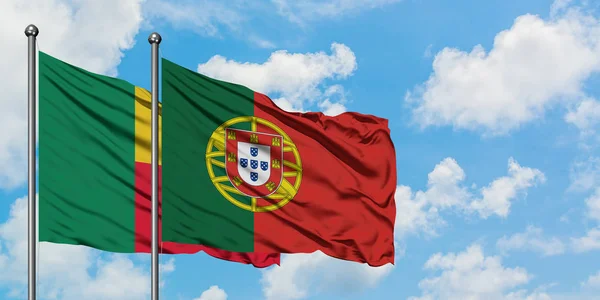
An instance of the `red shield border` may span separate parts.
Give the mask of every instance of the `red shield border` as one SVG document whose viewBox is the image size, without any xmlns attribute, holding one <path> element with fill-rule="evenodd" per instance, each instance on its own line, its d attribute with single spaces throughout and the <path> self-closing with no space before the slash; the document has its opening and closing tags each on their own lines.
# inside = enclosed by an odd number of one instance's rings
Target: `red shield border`
<svg viewBox="0 0 600 300">
<path fill-rule="evenodd" d="M 225 131 L 225 163 L 227 176 L 234 187 L 246 196 L 258 198 L 262 198 L 273 194 L 279 187 L 283 178 L 283 138 L 281 135 L 227 128 Z M 261 145 L 265 145 L 270 147 L 270 159 L 269 166 L 271 169 L 269 178 L 264 185 L 257 186 L 253 186 L 245 182 L 239 174 L 238 167 L 238 142 L 243 142 Z"/>
</svg>

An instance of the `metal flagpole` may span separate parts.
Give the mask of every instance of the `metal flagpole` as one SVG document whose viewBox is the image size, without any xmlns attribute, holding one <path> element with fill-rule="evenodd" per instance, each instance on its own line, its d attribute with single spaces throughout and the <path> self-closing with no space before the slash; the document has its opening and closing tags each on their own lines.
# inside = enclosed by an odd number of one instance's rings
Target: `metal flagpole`
<svg viewBox="0 0 600 300">
<path fill-rule="evenodd" d="M 37 239 L 36 232 L 37 226 L 36 213 L 37 209 L 36 204 L 36 130 L 37 126 L 36 113 L 36 98 L 37 78 L 36 69 L 37 65 L 36 58 L 36 38 L 39 32 L 38 28 L 33 24 L 26 27 L 25 34 L 28 39 L 28 300 L 36 300 L 36 275 L 37 271 L 36 260 L 36 245 Z"/>
<path fill-rule="evenodd" d="M 148 40 L 151 45 L 151 90 L 152 94 L 151 107 L 151 145 L 152 189 L 151 200 L 152 204 L 152 208 L 151 212 L 152 216 L 151 268 L 151 300 L 159 300 L 159 272 L 158 241 L 159 237 L 158 232 L 158 55 L 159 45 L 162 39 L 158 33 L 153 33 L 149 36 Z"/>
</svg>

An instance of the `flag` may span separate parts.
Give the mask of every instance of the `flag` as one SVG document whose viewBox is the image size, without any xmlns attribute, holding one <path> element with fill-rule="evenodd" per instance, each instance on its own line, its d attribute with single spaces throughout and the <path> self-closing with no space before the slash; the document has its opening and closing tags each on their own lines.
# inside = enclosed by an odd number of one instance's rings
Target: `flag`
<svg viewBox="0 0 600 300">
<path fill-rule="evenodd" d="M 266 96 L 243 86 L 214 79 L 184 68 L 166 59 L 162 59 L 163 139 L 163 176 L 164 198 L 162 231 L 164 240 L 189 244 L 200 244 L 231 251 L 248 252 L 310 253 L 319 250 L 332 257 L 379 266 L 394 262 L 394 238 L 396 171 L 395 151 L 386 119 L 357 113 L 346 113 L 333 117 L 317 113 L 290 113 L 279 108 Z"/>
<path fill-rule="evenodd" d="M 89 246 L 100 250 L 124 253 L 151 253 L 151 94 L 146 90 L 119 79 L 95 74 L 63 62 L 40 51 L 39 56 L 39 240 L 48 242 Z M 194 253 L 203 251 L 217 258 L 264 267 L 279 263 L 279 254 L 235 253 L 207 247 L 166 242 L 159 243 L 159 253 Z"/>
</svg>

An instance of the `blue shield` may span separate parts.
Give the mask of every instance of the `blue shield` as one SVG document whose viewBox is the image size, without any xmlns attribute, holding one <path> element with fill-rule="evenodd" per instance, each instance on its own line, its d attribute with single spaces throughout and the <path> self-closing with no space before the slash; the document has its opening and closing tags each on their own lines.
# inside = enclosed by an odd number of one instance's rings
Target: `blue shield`
<svg viewBox="0 0 600 300">
<path fill-rule="evenodd" d="M 242 168 L 246 168 L 248 165 L 248 159 L 244 158 L 241 158 L 240 160 L 240 164 Z"/>
</svg>

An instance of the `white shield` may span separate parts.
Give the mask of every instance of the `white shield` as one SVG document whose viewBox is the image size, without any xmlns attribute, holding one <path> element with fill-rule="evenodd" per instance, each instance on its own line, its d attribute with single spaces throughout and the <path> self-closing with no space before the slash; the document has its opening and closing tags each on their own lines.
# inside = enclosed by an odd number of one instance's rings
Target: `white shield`
<svg viewBox="0 0 600 300">
<path fill-rule="evenodd" d="M 271 151 L 270 146 L 243 142 L 238 142 L 238 171 L 241 178 L 250 185 L 255 186 L 260 186 L 266 183 L 270 176 L 271 171 L 270 158 Z"/>
</svg>

